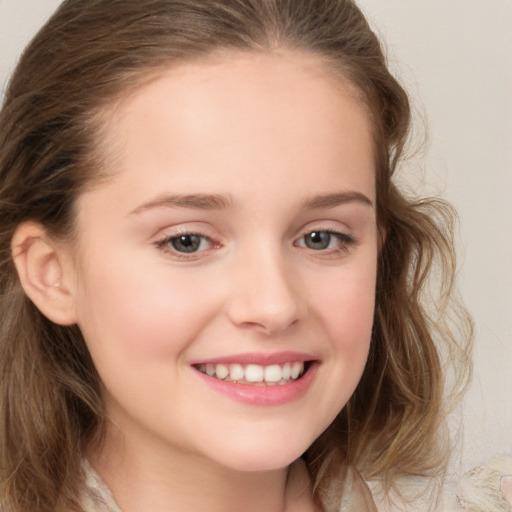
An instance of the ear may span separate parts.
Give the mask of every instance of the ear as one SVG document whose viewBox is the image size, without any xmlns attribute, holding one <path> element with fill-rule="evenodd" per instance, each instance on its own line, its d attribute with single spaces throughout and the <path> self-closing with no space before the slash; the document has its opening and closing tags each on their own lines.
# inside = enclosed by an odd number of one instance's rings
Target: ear
<svg viewBox="0 0 512 512">
<path fill-rule="evenodd" d="M 74 300 L 69 288 L 71 274 L 67 255 L 63 246 L 52 239 L 41 225 L 29 221 L 18 226 L 11 243 L 11 248 L 14 262 L 23 288 L 26 294 L 41 312 L 45 316 L 56 324 L 69 325 L 76 323 L 76 315 L 74 305 Z"/>
</svg>

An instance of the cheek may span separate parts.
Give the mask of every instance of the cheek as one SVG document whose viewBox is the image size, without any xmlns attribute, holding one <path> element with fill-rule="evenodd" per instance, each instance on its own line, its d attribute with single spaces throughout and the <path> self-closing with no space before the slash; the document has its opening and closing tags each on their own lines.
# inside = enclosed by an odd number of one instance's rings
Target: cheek
<svg viewBox="0 0 512 512">
<path fill-rule="evenodd" d="M 201 325 L 215 313 L 215 298 L 197 292 L 202 290 L 198 278 L 168 272 L 135 263 L 108 265 L 104 260 L 102 265 L 90 265 L 95 271 L 88 272 L 84 280 L 84 287 L 80 302 L 81 316 L 80 326 L 92 353 L 96 352 L 100 355 L 107 352 L 109 356 L 138 364 L 143 361 L 161 362 L 163 357 L 170 354 L 180 354 L 201 329 Z M 145 268 L 143 272 L 134 269 Z"/>
<path fill-rule="evenodd" d="M 348 272 L 334 280 L 325 293 L 314 299 L 320 306 L 318 313 L 321 317 L 321 322 L 326 328 L 330 344 L 329 348 L 335 361 L 342 367 L 340 371 L 342 375 L 350 376 L 358 379 L 364 368 L 368 354 L 374 319 L 376 274 L 374 265 L 367 265 L 358 271 Z"/>
<path fill-rule="evenodd" d="M 375 298 L 375 270 L 371 259 L 370 264 L 361 266 L 351 265 L 336 269 L 327 280 L 317 283 L 316 292 L 311 298 L 310 304 L 315 304 L 314 315 L 315 321 L 310 335 L 315 339 L 323 339 L 324 350 L 319 375 L 319 385 L 315 397 L 315 406 L 319 420 L 316 432 L 318 436 L 327 428 L 346 405 L 358 385 L 366 365 L 373 326 Z"/>
<path fill-rule="evenodd" d="M 376 272 L 373 265 L 368 265 L 358 269 L 346 269 L 346 273 L 341 271 L 338 279 L 333 279 L 323 298 L 319 297 L 315 300 L 323 303 L 324 318 L 326 323 L 333 328 L 345 333 L 345 337 L 352 338 L 349 333 L 353 331 L 353 337 L 357 339 L 361 333 L 371 331 L 373 322 L 375 302 Z"/>
</svg>

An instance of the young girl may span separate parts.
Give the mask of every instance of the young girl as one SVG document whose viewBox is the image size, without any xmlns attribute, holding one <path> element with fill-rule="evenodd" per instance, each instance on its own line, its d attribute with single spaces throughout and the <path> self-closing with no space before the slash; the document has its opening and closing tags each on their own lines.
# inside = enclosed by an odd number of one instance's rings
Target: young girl
<svg viewBox="0 0 512 512">
<path fill-rule="evenodd" d="M 54 511 L 244 511 L 289 512 L 377 510 L 364 480 L 378 480 L 389 493 L 401 477 L 442 475 L 447 453 L 442 434 L 447 405 L 444 384 L 445 362 L 457 359 L 463 386 L 467 374 L 464 311 L 458 310 L 459 323 L 447 320 L 452 298 L 454 263 L 451 235 L 452 210 L 439 200 L 408 200 L 392 182 L 407 139 L 410 113 L 406 94 L 387 69 L 380 45 L 357 6 L 350 0 L 66 0 L 27 48 L 7 90 L 0 120 L 1 318 L 1 505 L 3 512 Z M 441 294 L 422 305 L 434 290 L 426 283 L 434 263 Z"/>
</svg>

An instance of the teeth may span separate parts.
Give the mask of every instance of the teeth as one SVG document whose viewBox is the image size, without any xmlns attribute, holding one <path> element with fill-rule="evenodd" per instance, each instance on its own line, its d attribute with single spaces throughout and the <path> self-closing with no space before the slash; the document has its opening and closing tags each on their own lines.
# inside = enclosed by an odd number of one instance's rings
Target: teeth
<svg viewBox="0 0 512 512">
<path fill-rule="evenodd" d="M 198 366 L 199 371 L 217 379 L 233 381 L 249 384 L 258 384 L 283 385 L 287 383 L 298 379 L 304 372 L 304 362 L 288 362 L 281 365 L 277 364 L 266 366 L 251 364 L 246 365 L 234 364 L 230 365 L 224 364 L 203 364 Z"/>
<path fill-rule="evenodd" d="M 247 365 L 245 369 L 245 381 L 254 383 L 257 382 L 262 382 L 264 379 L 264 370 L 262 366 L 256 365 Z"/>
<path fill-rule="evenodd" d="M 267 382 L 279 382 L 282 378 L 282 371 L 280 366 L 278 365 L 273 365 L 266 367 L 264 371 L 264 380 Z"/>
<path fill-rule="evenodd" d="M 291 368 L 291 378 L 293 379 L 297 379 L 303 370 L 304 368 L 304 364 L 299 362 L 297 362 L 293 364 Z"/>
<path fill-rule="evenodd" d="M 229 376 L 232 381 L 238 381 L 244 379 L 245 375 L 244 373 L 244 369 L 241 365 L 237 364 L 235 364 L 230 366 Z"/>
<path fill-rule="evenodd" d="M 220 364 L 216 365 L 216 374 L 217 378 L 223 380 L 229 375 L 230 371 L 228 367 L 224 365 Z"/>
</svg>

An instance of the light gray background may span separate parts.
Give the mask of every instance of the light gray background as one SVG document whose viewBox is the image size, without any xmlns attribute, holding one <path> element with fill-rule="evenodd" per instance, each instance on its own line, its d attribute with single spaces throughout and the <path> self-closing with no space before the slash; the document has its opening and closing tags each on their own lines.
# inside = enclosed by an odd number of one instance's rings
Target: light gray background
<svg viewBox="0 0 512 512">
<path fill-rule="evenodd" d="M 476 320 L 476 337 L 474 378 L 463 408 L 465 429 L 456 471 L 460 473 L 486 461 L 497 452 L 512 452 L 512 117 L 512 0 L 361 0 L 360 4 L 386 42 L 392 67 L 413 96 L 418 119 L 427 121 L 429 140 L 426 154 L 420 156 L 414 166 L 426 168 L 424 188 L 430 193 L 441 193 L 458 206 L 461 223 L 459 246 L 462 263 L 460 275 L 462 293 Z M 58 4 L 58 0 L 0 0 L 0 88 L 4 85 L 24 45 Z"/>
</svg>

